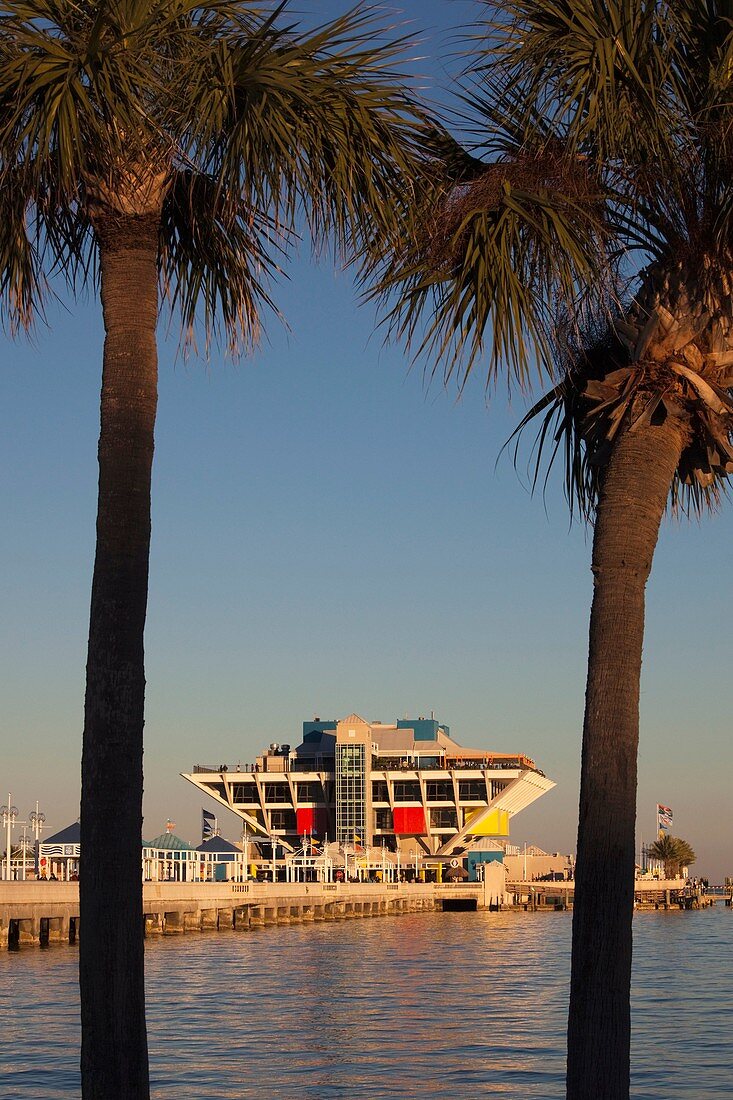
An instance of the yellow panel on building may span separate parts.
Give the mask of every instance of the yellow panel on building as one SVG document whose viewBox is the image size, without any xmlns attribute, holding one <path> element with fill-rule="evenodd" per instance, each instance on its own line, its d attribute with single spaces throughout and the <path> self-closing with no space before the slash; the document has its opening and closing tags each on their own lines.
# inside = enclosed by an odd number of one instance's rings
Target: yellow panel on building
<svg viewBox="0 0 733 1100">
<path fill-rule="evenodd" d="M 509 837 L 509 815 L 507 811 L 499 809 L 494 809 L 484 816 L 482 821 L 477 821 L 476 828 L 471 830 L 474 836 Z M 480 817 L 486 811 L 480 810 L 467 810 L 465 816 L 465 824 L 469 825 L 471 821 Z"/>
</svg>

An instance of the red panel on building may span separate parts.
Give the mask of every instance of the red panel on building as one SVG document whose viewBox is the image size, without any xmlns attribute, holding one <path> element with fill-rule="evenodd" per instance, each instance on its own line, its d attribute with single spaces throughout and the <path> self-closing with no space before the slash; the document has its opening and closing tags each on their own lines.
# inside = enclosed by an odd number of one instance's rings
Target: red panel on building
<svg viewBox="0 0 733 1100">
<path fill-rule="evenodd" d="M 310 834 L 320 837 L 325 836 L 327 825 L 327 814 L 324 807 L 299 807 L 296 812 L 296 817 L 297 831 L 299 835 Z"/>
<path fill-rule="evenodd" d="M 396 834 L 407 835 L 423 835 L 426 831 L 424 812 L 423 807 L 403 807 L 395 806 L 393 811 L 394 831 Z"/>
</svg>

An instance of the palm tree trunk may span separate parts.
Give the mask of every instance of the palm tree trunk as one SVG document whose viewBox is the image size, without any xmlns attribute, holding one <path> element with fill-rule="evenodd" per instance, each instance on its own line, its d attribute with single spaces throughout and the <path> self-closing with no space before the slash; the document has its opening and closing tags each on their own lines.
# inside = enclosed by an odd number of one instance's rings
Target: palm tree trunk
<svg viewBox="0 0 733 1100">
<path fill-rule="evenodd" d="M 83 1100 L 147 1100 L 149 1093 L 144 993 L 144 929 L 142 905 L 141 840 L 142 834 L 144 670 L 143 636 L 147 601 L 150 534 L 150 494 L 157 395 L 157 352 L 156 348 L 158 219 L 119 216 L 96 219 L 101 269 L 101 288 L 105 333 L 99 452 L 99 486 L 96 553 L 91 602 L 82 769 L 80 909 L 80 972 L 82 1039 L 81 1065 Z"/>
<path fill-rule="evenodd" d="M 568 1029 L 567 1098 L 571 1100 L 628 1100 L 630 1061 L 630 997 L 640 679 L 644 625 L 645 588 L 657 542 L 660 523 L 684 441 L 684 428 L 669 417 L 664 424 L 626 433 L 618 440 L 608 466 L 598 507 L 593 546 L 594 593 L 590 621 L 590 643 L 582 754 L 580 807 L 574 905 L 570 1007 Z"/>
</svg>

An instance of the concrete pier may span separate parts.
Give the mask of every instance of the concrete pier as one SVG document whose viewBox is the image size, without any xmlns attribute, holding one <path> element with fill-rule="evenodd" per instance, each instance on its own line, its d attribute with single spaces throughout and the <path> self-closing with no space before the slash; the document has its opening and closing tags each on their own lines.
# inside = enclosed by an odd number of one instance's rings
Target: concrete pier
<svg viewBox="0 0 733 1100">
<path fill-rule="evenodd" d="M 198 883 L 154 882 L 143 884 L 143 907 L 146 936 L 188 934 L 192 932 L 227 931 L 250 932 L 262 927 L 314 921 L 350 920 L 425 911 L 460 909 L 488 909 L 498 907 L 496 887 L 486 883 L 409 883 L 391 884 L 369 883 Z M 12 949 L 63 942 L 75 943 L 80 934 L 78 882 L 0 882 L 0 945 Z"/>
</svg>

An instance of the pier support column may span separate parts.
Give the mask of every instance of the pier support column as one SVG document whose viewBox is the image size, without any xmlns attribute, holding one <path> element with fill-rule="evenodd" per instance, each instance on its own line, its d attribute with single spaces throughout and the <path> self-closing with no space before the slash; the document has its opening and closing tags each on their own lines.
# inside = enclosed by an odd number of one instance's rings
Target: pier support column
<svg viewBox="0 0 733 1100">
<path fill-rule="evenodd" d="M 240 907 L 234 909 L 233 917 L 234 923 L 234 929 L 237 931 L 247 931 L 250 927 L 250 911 L 249 907 Z"/>
<path fill-rule="evenodd" d="M 209 908 L 201 910 L 201 924 L 200 926 L 202 931 L 216 930 L 218 926 L 217 911 L 216 909 Z"/>
<path fill-rule="evenodd" d="M 163 913 L 146 913 L 144 917 L 145 936 L 150 935 L 159 934 L 163 932 Z"/>
<path fill-rule="evenodd" d="M 164 913 L 164 926 L 163 930 L 166 935 L 182 934 L 184 930 L 182 915 L 179 911 L 172 911 Z"/>
</svg>

